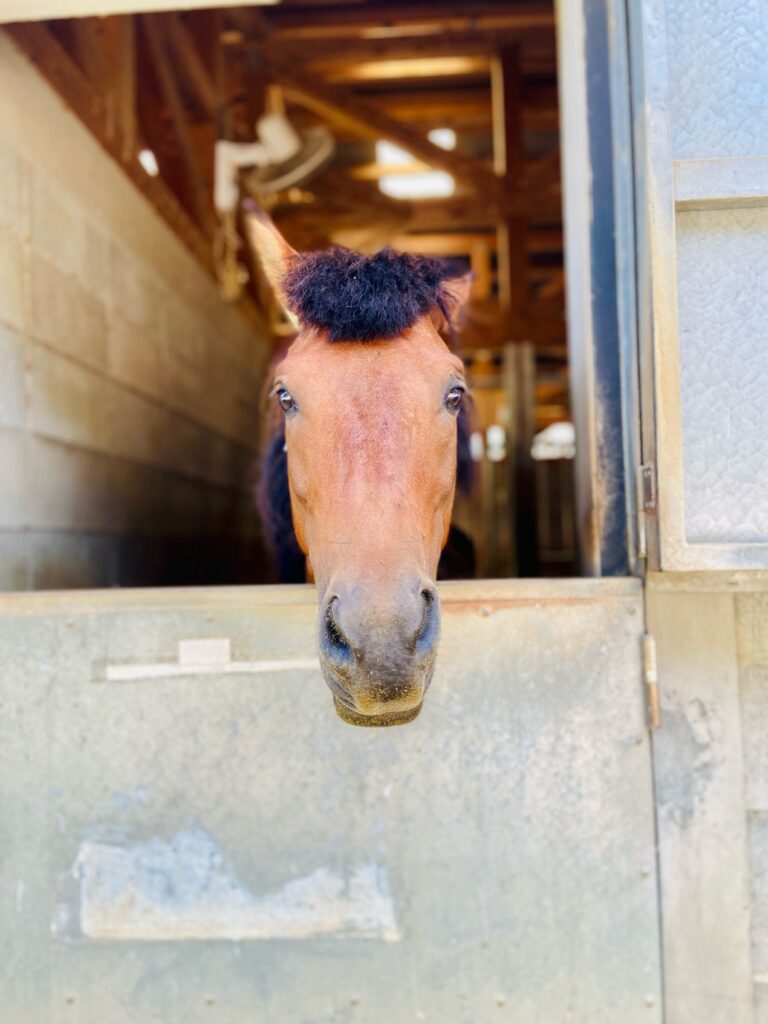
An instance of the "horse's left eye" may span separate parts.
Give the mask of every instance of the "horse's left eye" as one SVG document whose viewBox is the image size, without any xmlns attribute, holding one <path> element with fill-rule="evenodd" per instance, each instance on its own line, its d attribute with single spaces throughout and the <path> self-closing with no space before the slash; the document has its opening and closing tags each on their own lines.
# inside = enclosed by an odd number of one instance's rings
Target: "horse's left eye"
<svg viewBox="0 0 768 1024">
<path fill-rule="evenodd" d="M 465 391 L 463 387 L 456 385 L 449 390 L 444 399 L 444 403 L 447 408 L 452 411 L 458 411 L 461 406 Z"/>
<path fill-rule="evenodd" d="M 296 411 L 297 407 L 295 400 L 285 388 L 280 388 L 277 393 L 278 402 L 286 415 L 291 415 Z"/>
</svg>

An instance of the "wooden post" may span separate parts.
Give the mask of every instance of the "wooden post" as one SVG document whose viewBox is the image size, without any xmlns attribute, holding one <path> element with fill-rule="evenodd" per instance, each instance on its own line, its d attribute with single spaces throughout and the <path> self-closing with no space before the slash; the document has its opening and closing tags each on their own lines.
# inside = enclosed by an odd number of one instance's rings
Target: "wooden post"
<svg viewBox="0 0 768 1024">
<path fill-rule="evenodd" d="M 116 33 L 116 54 L 114 64 L 114 115 L 124 159 L 131 160 L 137 153 L 136 107 L 136 43 L 135 22 L 133 14 L 119 17 Z"/>
<path fill-rule="evenodd" d="M 511 328 L 519 338 L 523 336 L 528 314 L 526 222 L 519 214 L 511 215 L 505 211 L 525 194 L 521 83 L 519 49 L 513 46 L 502 49 L 492 66 L 492 92 L 494 159 L 494 169 L 503 183 L 501 204 L 503 213 L 497 225 L 498 283 L 500 304 Z"/>
<path fill-rule="evenodd" d="M 509 412 L 507 427 L 508 448 L 507 457 L 513 555 L 511 571 L 516 576 L 536 576 L 538 572 L 538 531 L 535 470 L 531 450 L 535 429 L 535 349 L 530 342 L 505 345 L 503 379 L 505 396 Z"/>
</svg>

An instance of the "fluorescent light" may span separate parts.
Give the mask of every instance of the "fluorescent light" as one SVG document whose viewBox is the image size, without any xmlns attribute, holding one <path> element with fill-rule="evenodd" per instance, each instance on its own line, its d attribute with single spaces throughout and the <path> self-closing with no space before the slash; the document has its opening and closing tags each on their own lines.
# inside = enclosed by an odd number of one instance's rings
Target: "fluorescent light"
<svg viewBox="0 0 768 1024">
<path fill-rule="evenodd" d="M 456 132 L 451 128 L 445 127 L 441 127 L 430 130 L 427 137 L 433 144 L 445 150 L 451 150 L 455 149 L 457 140 Z"/>
<path fill-rule="evenodd" d="M 413 163 L 414 159 L 413 155 L 405 150 L 386 140 L 377 140 L 375 147 L 376 162 L 383 166 L 396 166 Z"/>
<path fill-rule="evenodd" d="M 379 188 L 385 194 L 394 198 L 403 199 L 445 198 L 453 195 L 455 190 L 455 179 L 445 171 L 435 170 L 407 174 L 395 174 L 383 175 L 379 180 Z"/>
<path fill-rule="evenodd" d="M 149 149 L 142 149 L 138 155 L 138 159 L 141 165 L 147 174 L 155 178 L 159 173 L 159 167 L 154 152 Z"/>
<path fill-rule="evenodd" d="M 559 421 L 551 424 L 534 437 L 532 447 L 532 457 L 536 460 L 563 459 L 572 459 L 575 455 L 575 429 L 572 423 L 565 421 Z"/>
<path fill-rule="evenodd" d="M 491 424 L 486 431 L 486 450 L 488 459 L 492 462 L 498 462 L 503 461 L 506 456 L 506 432 L 503 426 L 496 424 Z"/>
</svg>

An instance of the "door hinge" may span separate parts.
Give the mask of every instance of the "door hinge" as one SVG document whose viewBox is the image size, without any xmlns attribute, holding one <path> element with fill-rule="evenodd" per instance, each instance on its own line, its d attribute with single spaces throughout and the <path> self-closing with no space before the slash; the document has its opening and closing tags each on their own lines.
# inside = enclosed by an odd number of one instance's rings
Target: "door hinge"
<svg viewBox="0 0 768 1024">
<path fill-rule="evenodd" d="M 637 465 L 636 495 L 637 539 L 637 558 L 642 559 L 647 558 L 647 539 L 646 516 L 649 512 L 654 512 L 656 508 L 655 477 L 654 468 L 652 463 Z"/>
<path fill-rule="evenodd" d="M 656 649 L 655 639 L 651 634 L 645 633 L 642 638 L 643 670 L 643 677 L 645 690 L 648 728 L 653 731 L 661 726 L 661 717 Z"/>
<path fill-rule="evenodd" d="M 652 512 L 656 510 L 657 504 L 655 481 L 655 468 L 653 463 L 644 463 L 639 466 L 638 479 L 639 503 L 645 512 Z"/>
</svg>

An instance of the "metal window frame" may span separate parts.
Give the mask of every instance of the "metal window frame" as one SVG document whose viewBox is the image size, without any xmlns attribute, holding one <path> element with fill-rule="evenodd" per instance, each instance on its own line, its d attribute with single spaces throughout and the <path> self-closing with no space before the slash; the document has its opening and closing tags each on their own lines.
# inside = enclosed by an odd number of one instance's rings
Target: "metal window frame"
<svg viewBox="0 0 768 1024">
<path fill-rule="evenodd" d="M 734 187 L 737 177 L 729 167 L 727 196 L 717 174 L 720 161 L 674 161 L 669 85 L 669 60 L 665 0 L 628 1 L 632 102 L 637 114 L 633 125 L 636 158 L 639 341 L 644 462 L 656 465 L 657 512 L 655 530 L 649 531 L 649 568 L 673 571 L 751 569 L 768 569 L 768 543 L 691 543 L 686 538 L 679 328 L 677 292 L 676 210 L 686 208 L 766 204 L 768 197 L 757 195 L 753 161 L 743 161 L 743 180 Z M 764 182 L 765 171 L 757 175 Z"/>
<path fill-rule="evenodd" d="M 634 172 L 628 29 L 623 0 L 556 0 L 566 248 L 568 333 L 572 406 L 577 438 L 575 469 L 577 516 L 583 574 L 596 576 L 642 573 L 645 550 L 644 524 L 638 513 L 637 467 L 641 461 Z"/>
</svg>

